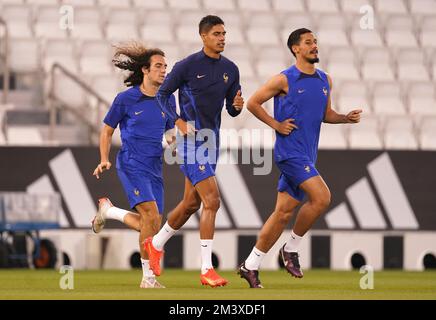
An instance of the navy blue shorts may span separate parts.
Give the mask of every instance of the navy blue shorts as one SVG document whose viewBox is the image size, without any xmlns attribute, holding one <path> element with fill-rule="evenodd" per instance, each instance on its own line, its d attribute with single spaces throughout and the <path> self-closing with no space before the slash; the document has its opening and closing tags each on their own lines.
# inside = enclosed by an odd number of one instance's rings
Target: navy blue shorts
<svg viewBox="0 0 436 320">
<path fill-rule="evenodd" d="M 155 201 L 157 205 L 160 214 L 162 214 L 164 209 L 164 190 L 162 174 L 162 161 L 159 157 L 147 159 L 144 163 L 131 158 L 125 161 L 119 161 L 117 164 L 117 169 L 118 175 L 128 199 L 131 209 L 143 202 Z"/>
<path fill-rule="evenodd" d="M 275 162 L 281 173 L 278 184 L 278 191 L 282 192 L 286 191 L 290 196 L 299 201 L 303 201 L 305 196 L 305 192 L 299 187 L 302 183 L 312 177 L 320 175 L 312 162 L 308 160 L 304 159 L 296 158 L 292 158 L 279 162 Z"/>
</svg>

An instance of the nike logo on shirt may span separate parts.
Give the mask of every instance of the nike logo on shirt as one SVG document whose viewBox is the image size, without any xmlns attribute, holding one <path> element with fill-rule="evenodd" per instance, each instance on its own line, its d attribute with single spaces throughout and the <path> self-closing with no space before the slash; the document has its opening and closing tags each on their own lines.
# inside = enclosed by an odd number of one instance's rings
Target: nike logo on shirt
<svg viewBox="0 0 436 320">
<path fill-rule="evenodd" d="M 298 90 L 298 92 L 299 94 L 304 92 L 305 90 L 303 88 L 302 90 Z"/>
<path fill-rule="evenodd" d="M 142 110 L 143 111 L 134 112 L 136 116 L 137 115 L 138 115 L 142 113 L 144 111 Z"/>
<path fill-rule="evenodd" d="M 197 79 L 200 79 L 206 76 L 207 75 L 197 75 Z"/>
</svg>

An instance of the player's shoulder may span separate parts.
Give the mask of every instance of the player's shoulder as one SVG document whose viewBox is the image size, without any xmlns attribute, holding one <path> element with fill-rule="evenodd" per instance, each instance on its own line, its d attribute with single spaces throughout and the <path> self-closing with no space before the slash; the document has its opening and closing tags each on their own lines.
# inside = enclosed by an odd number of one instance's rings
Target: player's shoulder
<svg viewBox="0 0 436 320">
<path fill-rule="evenodd" d="M 223 55 L 221 55 L 222 62 L 227 65 L 228 65 L 233 68 L 235 69 L 239 69 L 238 68 L 235 62 L 234 62 L 225 56 Z"/>
<path fill-rule="evenodd" d="M 141 94 L 141 93 L 138 86 L 132 86 L 121 92 L 116 95 L 114 102 L 117 103 L 127 105 L 135 102 L 140 98 Z"/>
<path fill-rule="evenodd" d="M 319 68 L 316 68 L 316 71 L 321 79 L 330 83 L 331 82 L 331 78 L 329 74 L 325 71 Z"/>
</svg>

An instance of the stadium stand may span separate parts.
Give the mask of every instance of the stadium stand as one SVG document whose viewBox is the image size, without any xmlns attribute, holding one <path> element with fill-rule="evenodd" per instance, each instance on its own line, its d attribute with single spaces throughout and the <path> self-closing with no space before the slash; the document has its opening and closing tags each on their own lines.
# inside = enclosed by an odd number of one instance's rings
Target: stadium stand
<svg viewBox="0 0 436 320">
<path fill-rule="evenodd" d="M 301 27 L 311 28 L 319 38 L 321 67 L 331 74 L 334 82 L 333 106 L 342 112 L 358 106 L 365 110 L 360 126 L 323 126 L 320 147 L 340 149 L 436 149 L 436 89 L 436 0 L 254 0 L 230 0 L 149 0 L 0 0 L 0 16 L 4 24 L 0 24 L 0 52 L 4 53 L 7 42 L 8 48 L 9 88 L 7 102 L 3 98 L 0 113 L 0 145 L 21 145 L 86 144 L 95 140 L 84 137 L 84 132 L 98 132 L 99 121 L 115 95 L 123 89 L 122 76 L 111 67 L 112 45 L 122 41 L 141 40 L 151 46 L 161 47 L 166 53 L 170 67 L 178 60 L 201 47 L 197 26 L 199 19 L 206 14 L 218 14 L 226 23 L 228 35 L 225 55 L 235 61 L 240 69 L 244 95 L 247 100 L 257 87 L 269 77 L 287 67 L 294 61 L 286 46 L 287 37 L 292 30 Z M 245 110 L 242 116 L 236 119 L 223 118 L 223 128 L 265 128 Z M 361 29 L 362 5 L 374 9 L 374 29 Z M 72 26 L 60 26 L 68 11 L 68 7 L 73 9 Z M 2 76 L 6 71 L 2 59 L 0 64 Z M 49 128 L 55 124 L 55 133 Z M 87 122 L 76 115 L 85 116 Z M 272 110 L 271 102 L 267 107 Z"/>
</svg>

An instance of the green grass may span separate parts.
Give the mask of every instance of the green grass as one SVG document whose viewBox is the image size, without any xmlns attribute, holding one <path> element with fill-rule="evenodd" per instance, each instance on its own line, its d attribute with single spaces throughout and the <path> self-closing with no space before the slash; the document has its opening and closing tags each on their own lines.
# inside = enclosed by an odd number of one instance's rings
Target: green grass
<svg viewBox="0 0 436 320">
<path fill-rule="evenodd" d="M 419 272 L 385 271 L 374 273 L 374 290 L 362 290 L 359 285 L 362 275 L 357 271 L 344 272 L 323 270 L 307 270 L 303 279 L 292 278 L 283 271 L 261 271 L 261 279 L 265 289 L 258 290 L 248 289 L 245 280 L 241 279 L 233 272 L 219 272 L 231 282 L 227 287 L 215 288 L 204 287 L 200 285 L 198 272 L 166 269 L 159 279 L 167 288 L 163 289 L 139 289 L 139 283 L 141 276 L 141 270 L 123 271 L 75 271 L 74 276 L 74 290 L 62 290 L 59 286 L 60 279 L 64 275 L 54 270 L 0 270 L 0 299 L 130 299 L 163 300 L 167 299 L 182 300 L 205 299 L 253 300 L 260 299 L 376 299 L 436 299 L 436 271 Z"/>
</svg>

